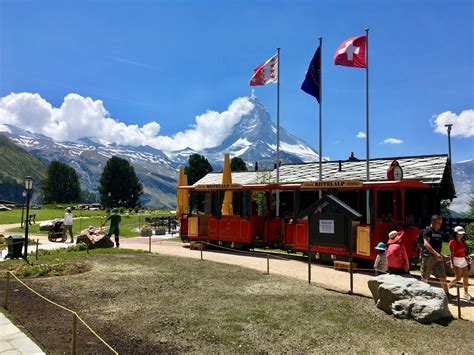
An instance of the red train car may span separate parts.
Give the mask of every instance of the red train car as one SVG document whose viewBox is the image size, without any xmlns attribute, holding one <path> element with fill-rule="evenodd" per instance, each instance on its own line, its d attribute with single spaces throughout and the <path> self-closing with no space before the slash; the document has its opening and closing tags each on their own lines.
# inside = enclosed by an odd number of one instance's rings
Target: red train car
<svg viewBox="0 0 474 355">
<path fill-rule="evenodd" d="M 289 164 L 280 167 L 280 184 L 273 183 L 275 172 L 248 172 L 232 173 L 232 184 L 221 184 L 221 173 L 211 173 L 192 186 L 179 187 L 189 192 L 191 213 L 182 217 L 181 236 L 183 240 L 202 240 L 237 248 L 250 248 L 258 246 L 270 246 L 307 252 L 308 240 L 308 217 L 304 215 L 305 209 L 325 194 L 332 194 L 349 206 L 363 215 L 363 220 L 353 224 L 352 234 L 355 258 L 373 260 L 376 256 L 375 245 L 381 241 L 386 242 L 389 231 L 395 229 L 405 230 L 403 241 L 411 258 L 416 259 L 418 255 L 415 240 L 420 228 L 428 225 L 431 214 L 439 214 L 441 200 L 455 197 L 449 161 L 446 155 L 374 159 L 370 161 L 371 181 L 364 181 L 365 162 L 352 159 L 347 161 L 323 162 L 323 177 L 319 180 L 319 163 Z M 329 245 L 312 245 L 311 250 L 317 258 L 345 259 L 348 255 L 347 249 Z M 220 213 L 225 191 L 232 191 L 233 214 L 225 216 Z M 280 202 L 278 217 L 275 204 L 277 192 Z M 394 166 L 399 166 L 396 176 L 392 173 Z"/>
</svg>

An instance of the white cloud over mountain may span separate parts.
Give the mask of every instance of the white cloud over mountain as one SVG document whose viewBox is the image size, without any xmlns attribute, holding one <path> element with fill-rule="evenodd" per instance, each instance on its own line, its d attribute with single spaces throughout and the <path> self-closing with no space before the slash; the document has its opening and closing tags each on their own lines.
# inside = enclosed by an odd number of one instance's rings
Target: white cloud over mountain
<svg viewBox="0 0 474 355">
<path fill-rule="evenodd" d="M 399 144 L 403 143 L 403 141 L 399 139 L 395 138 L 388 138 L 384 140 L 381 144 Z"/>
<path fill-rule="evenodd" d="M 5 124 L 10 124 L 37 133 L 44 134 L 58 141 L 73 141 L 85 137 L 93 137 L 114 143 L 133 146 L 148 145 L 168 152 L 183 149 L 187 147 L 197 150 L 214 147 L 220 144 L 230 133 L 233 126 L 246 114 L 253 108 L 253 104 L 245 97 L 234 100 L 227 110 L 222 112 L 209 111 L 196 117 L 196 123 L 186 130 L 171 136 L 159 136 L 160 124 L 154 121 L 147 123 L 142 126 L 134 125 L 128 125 L 113 118 L 109 114 L 101 100 L 95 100 L 72 93 L 67 95 L 59 108 L 54 107 L 38 94 L 25 93 L 13 93 L 0 99 L 0 131 L 9 131 Z"/>
<path fill-rule="evenodd" d="M 444 126 L 447 124 L 453 124 L 451 134 L 454 138 L 455 136 L 467 138 L 474 136 L 474 109 L 469 109 L 463 111 L 458 115 L 450 111 L 447 111 L 433 117 L 432 123 L 435 132 L 447 135 L 447 128 Z"/>
</svg>

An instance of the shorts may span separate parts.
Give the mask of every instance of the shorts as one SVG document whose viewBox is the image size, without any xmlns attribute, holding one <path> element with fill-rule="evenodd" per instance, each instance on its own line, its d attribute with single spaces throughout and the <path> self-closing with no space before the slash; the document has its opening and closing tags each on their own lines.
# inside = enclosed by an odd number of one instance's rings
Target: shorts
<svg viewBox="0 0 474 355">
<path fill-rule="evenodd" d="M 431 256 L 423 256 L 421 266 L 421 273 L 422 279 L 429 279 L 432 273 L 438 279 L 442 278 L 446 278 L 446 274 L 445 270 L 444 259 L 440 261 L 435 258 L 437 257 Z"/>
<path fill-rule="evenodd" d="M 462 268 L 467 267 L 468 265 L 467 261 L 465 257 L 453 257 L 453 263 L 455 267 Z"/>
</svg>

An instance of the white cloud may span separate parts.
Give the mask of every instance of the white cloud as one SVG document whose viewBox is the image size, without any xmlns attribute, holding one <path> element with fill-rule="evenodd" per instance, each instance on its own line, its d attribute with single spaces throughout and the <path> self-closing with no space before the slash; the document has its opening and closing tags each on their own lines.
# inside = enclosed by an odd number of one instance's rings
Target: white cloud
<svg viewBox="0 0 474 355">
<path fill-rule="evenodd" d="M 362 138 L 360 139 L 365 138 L 366 138 L 366 134 L 363 132 L 359 131 L 356 136 L 356 138 Z"/>
<path fill-rule="evenodd" d="M 468 138 L 474 136 L 474 109 L 463 110 L 459 115 L 457 115 L 451 111 L 447 111 L 435 116 L 433 116 L 432 123 L 435 132 L 447 135 L 447 127 L 445 127 L 445 124 L 453 124 L 451 134 L 454 138 L 455 136 Z"/>
<path fill-rule="evenodd" d="M 55 108 L 38 94 L 24 93 L 13 93 L 0 99 L 0 130 L 7 130 L 6 123 L 37 133 L 41 133 L 58 141 L 74 141 L 83 137 L 93 137 L 115 143 L 134 146 L 147 145 L 170 152 L 188 147 L 197 150 L 217 146 L 229 135 L 232 128 L 240 119 L 252 109 L 254 105 L 245 97 L 234 100 L 227 110 L 222 112 L 209 111 L 196 117 L 196 123 L 186 130 L 171 136 L 159 136 L 160 124 L 154 121 L 144 124 L 141 128 L 137 125 L 129 125 L 111 118 L 102 101 L 72 93 L 67 95 L 59 108 Z"/>
<path fill-rule="evenodd" d="M 395 138 L 388 138 L 384 140 L 381 144 L 399 144 L 403 143 L 403 141 L 399 139 Z"/>
</svg>

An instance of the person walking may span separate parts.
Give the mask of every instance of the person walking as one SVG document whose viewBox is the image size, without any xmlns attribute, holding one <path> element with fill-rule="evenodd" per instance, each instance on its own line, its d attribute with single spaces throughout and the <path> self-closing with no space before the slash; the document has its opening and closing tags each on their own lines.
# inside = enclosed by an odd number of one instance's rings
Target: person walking
<svg viewBox="0 0 474 355">
<path fill-rule="evenodd" d="M 119 242 L 119 225 L 121 221 L 121 217 L 116 208 L 112 209 L 111 213 L 104 222 L 101 227 L 102 228 L 108 220 L 109 222 L 110 220 L 110 225 L 109 230 L 107 234 L 107 236 L 111 237 L 113 233 L 115 237 L 115 245 L 118 249 L 120 243 Z"/>
<path fill-rule="evenodd" d="M 439 279 L 441 286 L 447 297 L 450 300 L 454 298 L 449 292 L 448 289 L 445 268 L 443 255 L 441 255 L 442 243 L 441 224 L 442 226 L 442 217 L 438 215 L 433 215 L 431 218 L 431 225 L 423 231 L 423 244 L 421 254 L 422 254 L 421 269 L 421 280 L 426 283 L 429 283 L 429 279 L 432 274 Z"/>
<path fill-rule="evenodd" d="M 386 254 L 388 269 L 388 273 L 391 274 L 402 275 L 409 274 L 409 261 L 405 246 L 401 242 L 404 231 L 398 232 L 394 230 L 389 233 L 389 240 L 387 244 L 386 250 Z"/>
<path fill-rule="evenodd" d="M 450 240 L 449 244 L 451 259 L 451 266 L 455 274 L 455 278 L 448 284 L 448 288 L 450 288 L 460 281 L 462 276 L 463 281 L 464 291 L 464 299 L 468 300 L 468 301 L 472 300 L 472 296 L 468 293 L 469 283 L 468 263 L 466 259 L 466 254 L 465 231 L 462 226 L 456 226 L 454 229 L 454 239 Z"/>
<path fill-rule="evenodd" d="M 74 243 L 73 232 L 73 218 L 72 211 L 70 207 L 67 207 L 65 211 L 66 211 L 64 216 L 63 225 L 63 238 L 67 239 L 67 232 L 69 232 L 71 240 L 70 243 Z"/>
</svg>

